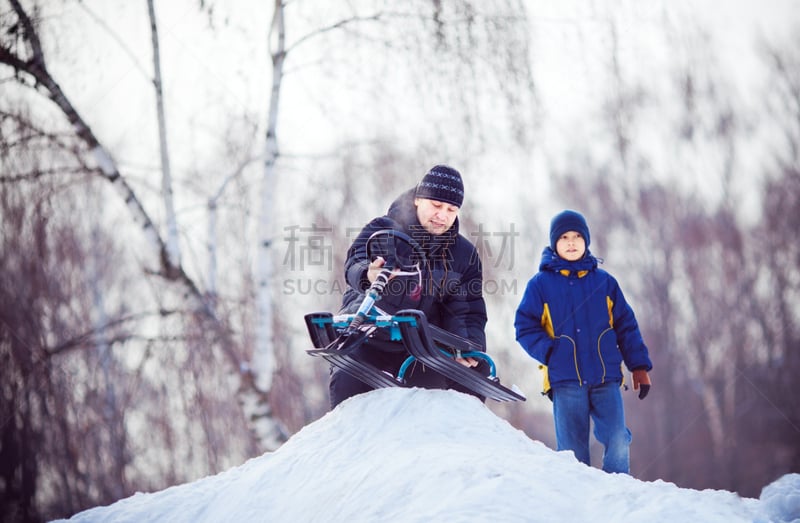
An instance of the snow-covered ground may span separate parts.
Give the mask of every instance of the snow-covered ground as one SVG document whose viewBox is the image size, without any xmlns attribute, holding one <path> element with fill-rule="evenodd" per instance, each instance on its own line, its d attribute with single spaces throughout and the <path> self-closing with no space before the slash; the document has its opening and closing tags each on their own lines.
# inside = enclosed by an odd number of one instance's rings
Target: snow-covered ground
<svg viewBox="0 0 800 523">
<path fill-rule="evenodd" d="M 679 522 L 777 522 L 800 521 L 800 474 L 786 475 L 764 489 L 759 499 L 747 499 L 726 491 L 684 489 L 663 481 L 644 482 L 625 475 L 608 474 L 577 462 L 571 453 L 555 452 L 516 429 L 472 397 L 453 392 L 413 389 L 384 389 L 350 399 L 319 420 L 305 427 L 275 452 L 264 454 L 226 472 L 154 493 L 140 493 L 105 507 L 97 507 L 75 515 L 69 521 L 137 522 L 148 521 L 193 522 L 433 522 L 539 522 L 574 521 Z"/>
</svg>

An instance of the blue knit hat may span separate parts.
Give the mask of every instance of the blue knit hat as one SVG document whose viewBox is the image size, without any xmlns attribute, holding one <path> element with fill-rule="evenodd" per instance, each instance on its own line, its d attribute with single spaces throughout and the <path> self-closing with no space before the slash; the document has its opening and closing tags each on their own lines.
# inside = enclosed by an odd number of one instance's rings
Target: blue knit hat
<svg viewBox="0 0 800 523">
<path fill-rule="evenodd" d="M 440 201 L 461 207 L 464 199 L 464 187 L 460 173 L 455 169 L 446 165 L 436 165 L 430 169 L 416 187 L 415 197 L 423 198 Z"/>
<path fill-rule="evenodd" d="M 552 219 L 550 229 L 550 246 L 555 252 L 558 239 L 565 233 L 569 231 L 579 232 L 585 241 L 586 248 L 588 249 L 590 242 L 590 235 L 588 226 L 584 217 L 578 212 L 571 210 L 564 210 Z"/>
</svg>

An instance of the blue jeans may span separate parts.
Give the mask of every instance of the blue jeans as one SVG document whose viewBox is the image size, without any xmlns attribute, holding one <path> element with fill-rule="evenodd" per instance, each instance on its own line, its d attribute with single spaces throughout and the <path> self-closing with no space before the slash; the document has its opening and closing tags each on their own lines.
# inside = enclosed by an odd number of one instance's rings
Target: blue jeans
<svg viewBox="0 0 800 523">
<path fill-rule="evenodd" d="M 619 381 L 597 385 L 558 384 L 553 387 L 553 402 L 555 426 L 558 450 L 572 450 L 579 461 L 589 465 L 590 461 L 589 443 L 590 437 L 590 418 L 595 426 L 594 434 L 598 441 L 605 447 L 602 467 L 605 472 L 629 473 L 629 448 L 632 436 L 625 424 L 623 404 Z"/>
</svg>

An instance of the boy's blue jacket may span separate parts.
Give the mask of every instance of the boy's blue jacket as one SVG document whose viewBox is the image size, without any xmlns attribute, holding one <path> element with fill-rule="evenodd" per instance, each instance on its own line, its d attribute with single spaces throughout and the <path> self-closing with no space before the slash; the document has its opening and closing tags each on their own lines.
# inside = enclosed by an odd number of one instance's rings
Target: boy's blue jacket
<svg viewBox="0 0 800 523">
<path fill-rule="evenodd" d="M 641 368 L 650 371 L 652 365 L 634 314 L 614 277 L 598 267 L 598 260 L 588 252 L 581 260 L 569 262 L 561 258 L 548 246 L 543 251 L 539 271 L 529 281 L 515 316 L 516 338 L 526 352 L 546 367 L 545 392 L 553 385 L 566 382 L 576 382 L 582 385 L 594 385 L 610 381 L 622 382 L 622 362 L 630 371 Z"/>
</svg>

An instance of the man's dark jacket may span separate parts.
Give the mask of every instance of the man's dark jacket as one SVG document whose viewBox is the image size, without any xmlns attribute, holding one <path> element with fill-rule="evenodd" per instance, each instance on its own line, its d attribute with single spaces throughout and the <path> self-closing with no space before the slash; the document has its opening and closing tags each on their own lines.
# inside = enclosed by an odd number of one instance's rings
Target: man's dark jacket
<svg viewBox="0 0 800 523">
<path fill-rule="evenodd" d="M 452 228 L 442 235 L 432 235 L 423 229 L 417 218 L 413 189 L 404 193 L 392 203 L 386 215 L 374 219 L 364 227 L 349 249 L 345 263 L 345 277 L 348 287 L 343 297 L 342 312 L 352 313 L 357 310 L 370 284 L 367 273 L 369 262 L 366 245 L 371 235 L 380 230 L 393 229 L 403 232 L 417 242 L 423 250 L 426 260 L 422 271 L 421 284 L 417 277 L 402 276 L 392 279 L 386 287 L 383 297 L 375 305 L 390 314 L 403 309 L 417 309 L 424 312 L 430 323 L 474 342 L 485 350 L 486 344 L 484 328 L 487 320 L 486 308 L 482 293 L 482 267 L 477 251 L 471 242 L 459 234 L 459 223 L 457 218 Z"/>
</svg>

